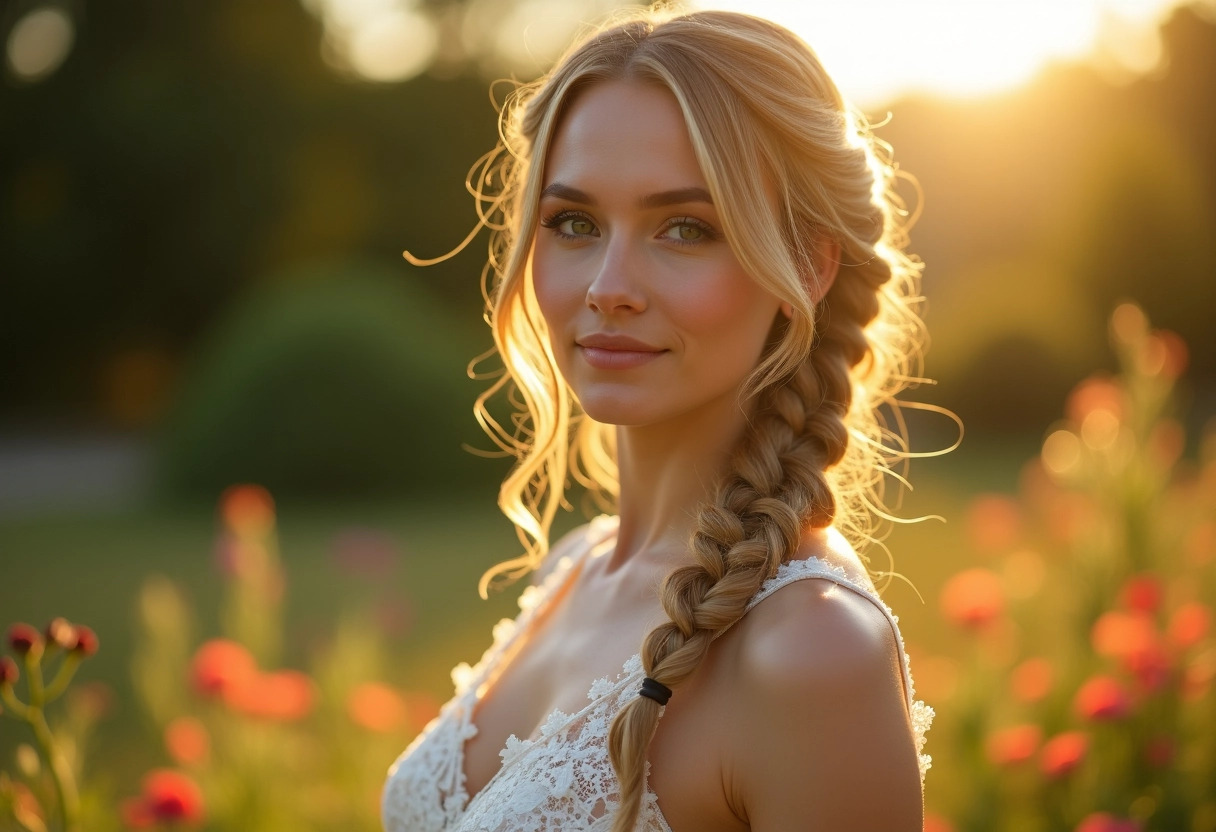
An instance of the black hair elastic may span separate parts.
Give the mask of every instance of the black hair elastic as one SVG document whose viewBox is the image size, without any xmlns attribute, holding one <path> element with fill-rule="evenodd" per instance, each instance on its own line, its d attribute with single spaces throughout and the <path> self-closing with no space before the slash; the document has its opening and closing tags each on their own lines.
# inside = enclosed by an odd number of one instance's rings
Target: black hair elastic
<svg viewBox="0 0 1216 832">
<path fill-rule="evenodd" d="M 667 704 L 672 694 L 672 690 L 668 687 L 650 677 L 645 677 L 638 695 L 649 698 L 663 706 Z"/>
</svg>

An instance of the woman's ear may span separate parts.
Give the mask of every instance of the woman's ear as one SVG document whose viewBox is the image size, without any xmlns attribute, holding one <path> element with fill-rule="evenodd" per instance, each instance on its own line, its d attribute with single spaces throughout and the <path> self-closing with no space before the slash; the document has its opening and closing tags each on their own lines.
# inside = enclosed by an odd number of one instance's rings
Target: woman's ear
<svg viewBox="0 0 1216 832">
<path fill-rule="evenodd" d="M 824 298 L 831 288 L 837 275 L 840 263 L 841 250 L 839 244 L 835 239 L 825 236 L 821 236 L 816 239 L 812 249 L 812 260 L 813 272 L 807 276 L 807 288 L 813 302 L 818 303 Z"/>
</svg>

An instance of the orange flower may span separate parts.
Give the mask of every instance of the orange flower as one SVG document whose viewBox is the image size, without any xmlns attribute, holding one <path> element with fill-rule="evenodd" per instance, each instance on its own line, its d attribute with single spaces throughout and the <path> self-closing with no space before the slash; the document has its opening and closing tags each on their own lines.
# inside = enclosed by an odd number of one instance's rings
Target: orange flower
<svg viewBox="0 0 1216 832">
<path fill-rule="evenodd" d="M 1145 573 L 1131 577 L 1124 584 L 1120 592 L 1121 603 L 1128 609 L 1137 612 L 1148 614 L 1154 613 L 1159 609 L 1162 597 L 1162 588 L 1160 580 L 1154 575 Z"/>
<path fill-rule="evenodd" d="M 1111 611 L 1100 616 L 1091 630 L 1091 641 L 1095 651 L 1104 657 L 1122 659 L 1151 650 L 1157 642 L 1157 631 L 1151 616 L 1144 612 L 1128 613 L 1117 611 Z"/>
<path fill-rule="evenodd" d="M 257 673 L 256 661 L 247 648 L 236 642 L 224 639 L 214 639 L 205 643 L 196 651 L 191 664 L 192 683 L 196 691 L 207 697 L 223 697 L 233 690 L 245 686 Z"/>
<path fill-rule="evenodd" d="M 1084 762 L 1088 749 L 1088 737 L 1079 731 L 1069 731 L 1057 735 L 1044 743 L 1040 756 L 1040 766 L 1044 775 L 1052 779 L 1058 779 L 1072 773 Z"/>
<path fill-rule="evenodd" d="M 1078 691 L 1074 700 L 1074 706 L 1079 715 L 1087 719 L 1098 721 L 1116 720 L 1124 717 L 1129 713 L 1131 705 L 1128 695 L 1118 681 L 1109 676 L 1099 675 L 1088 679 Z"/>
<path fill-rule="evenodd" d="M 1051 664 L 1047 659 L 1040 657 L 1034 657 L 1021 662 L 1013 671 L 1011 677 L 1011 689 L 1015 698 L 1026 703 L 1033 703 L 1041 700 L 1050 692 L 1053 682 L 1054 672 Z"/>
<path fill-rule="evenodd" d="M 986 745 L 987 756 L 991 762 L 998 766 L 1009 766 L 1024 762 L 1030 759 L 1038 749 L 1042 738 L 1042 729 L 1036 724 L 1021 724 L 996 731 L 989 736 Z"/>
<path fill-rule="evenodd" d="M 1196 602 L 1190 602 L 1179 607 L 1171 617 L 1168 630 L 1171 641 L 1181 648 L 1189 648 L 1202 641 L 1209 631 L 1211 620 L 1211 611 L 1206 605 Z"/>
<path fill-rule="evenodd" d="M 230 487 L 220 497 L 220 513 L 227 528 L 239 537 L 256 538 L 265 536 L 274 526 L 275 512 L 273 499 L 267 490 L 257 485 L 243 484 Z"/>
<path fill-rule="evenodd" d="M 249 716 L 278 721 L 293 721 L 301 719 L 311 712 L 315 699 L 313 684 L 310 678 L 302 672 L 290 670 L 282 670 L 274 672 L 254 675 L 244 683 L 227 691 L 224 698 L 226 703 L 235 710 Z"/>
<path fill-rule="evenodd" d="M 958 573 L 949 579 L 943 588 L 940 598 L 942 612 L 948 620 L 965 628 L 977 630 L 985 628 L 1004 612 L 1004 594 L 999 577 L 992 571 L 980 568 L 972 568 Z"/>
<path fill-rule="evenodd" d="M 358 685 L 351 692 L 346 701 L 348 715 L 358 725 L 368 730 L 380 733 L 390 733 L 398 730 L 405 724 L 407 711 L 405 699 L 392 688 L 384 684 L 371 682 Z"/>
<path fill-rule="evenodd" d="M 992 553 L 1009 549 L 1017 543 L 1021 532 L 1021 512 L 1017 502 L 1008 496 L 996 494 L 986 494 L 973 499 L 968 509 L 967 526 L 969 537 L 973 546 L 981 552 Z"/>
<path fill-rule="evenodd" d="M 955 827 L 945 818 L 935 813 L 929 812 L 925 812 L 923 822 L 923 832 L 954 832 Z"/>
<path fill-rule="evenodd" d="M 1108 813 L 1101 812 L 1088 815 L 1076 828 L 1076 832 L 1140 832 L 1141 826 L 1136 820 L 1118 818 Z"/>
<path fill-rule="evenodd" d="M 188 766 L 201 763 L 209 757 L 210 743 L 209 734 L 200 720 L 189 716 L 173 719 L 166 728 L 164 738 L 166 749 L 172 759 L 180 765 Z"/>
<path fill-rule="evenodd" d="M 1066 414 L 1071 421 L 1079 425 L 1092 413 L 1099 410 L 1108 412 L 1117 419 L 1121 420 L 1125 409 L 1126 396 L 1122 387 L 1108 377 L 1092 376 L 1079 383 L 1069 395 L 1065 408 Z"/>
</svg>

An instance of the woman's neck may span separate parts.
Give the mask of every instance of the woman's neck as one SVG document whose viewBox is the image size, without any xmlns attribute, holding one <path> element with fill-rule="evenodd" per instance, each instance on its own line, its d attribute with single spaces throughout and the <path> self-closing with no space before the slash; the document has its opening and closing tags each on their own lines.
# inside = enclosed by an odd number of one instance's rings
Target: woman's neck
<svg viewBox="0 0 1216 832">
<path fill-rule="evenodd" d="M 606 567 L 613 571 L 634 560 L 666 561 L 685 556 L 694 527 L 698 506 L 713 497 L 715 488 L 746 425 L 747 419 L 736 398 L 732 396 L 686 417 L 655 425 L 639 426 L 621 426 L 617 428 L 617 455 L 620 489 L 619 505 L 620 525 L 616 549 Z"/>
</svg>

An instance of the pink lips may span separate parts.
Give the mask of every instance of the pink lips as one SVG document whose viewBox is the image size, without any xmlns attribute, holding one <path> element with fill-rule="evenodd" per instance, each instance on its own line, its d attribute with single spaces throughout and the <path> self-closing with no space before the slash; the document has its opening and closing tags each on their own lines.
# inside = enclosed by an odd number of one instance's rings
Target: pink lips
<svg viewBox="0 0 1216 832">
<path fill-rule="evenodd" d="M 594 368 L 611 370 L 635 368 L 651 361 L 663 354 L 666 350 L 623 335 L 602 334 L 593 334 L 576 340 L 586 362 Z"/>
</svg>

